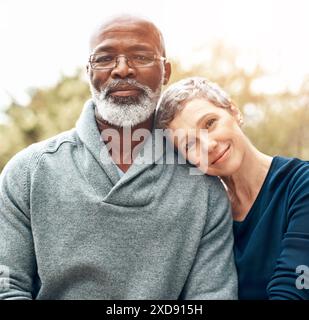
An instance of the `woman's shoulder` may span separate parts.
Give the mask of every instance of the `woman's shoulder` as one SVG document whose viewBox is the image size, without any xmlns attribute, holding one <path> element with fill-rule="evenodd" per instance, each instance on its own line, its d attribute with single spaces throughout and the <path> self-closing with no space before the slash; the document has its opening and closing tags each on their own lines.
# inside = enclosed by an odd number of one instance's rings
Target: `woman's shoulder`
<svg viewBox="0 0 309 320">
<path fill-rule="evenodd" d="M 272 174 L 281 176 L 281 179 L 285 177 L 295 182 L 296 181 L 301 177 L 303 181 L 303 179 L 309 179 L 309 161 L 298 159 L 300 158 L 292 158 L 280 156 L 275 156 L 273 159 L 272 165 L 271 166 Z"/>
<path fill-rule="evenodd" d="M 284 165 L 301 166 L 309 166 L 309 161 L 307 160 L 302 160 L 296 157 L 292 157 L 278 156 L 274 156 L 273 161 L 277 163 L 277 164 Z"/>
<path fill-rule="evenodd" d="M 277 180 L 277 189 L 282 193 L 284 193 L 288 200 L 288 205 L 290 208 L 300 206 L 304 207 L 309 208 L 309 162 L 296 158 L 278 157 L 273 158 L 275 170 L 274 168 L 274 180 Z"/>
<path fill-rule="evenodd" d="M 272 161 L 270 169 L 268 174 L 266 186 L 267 190 L 267 194 L 272 197 L 275 195 L 286 198 L 293 199 L 299 198 L 300 195 L 309 194 L 309 162 L 296 158 L 291 158 L 280 156 L 275 156 Z"/>
</svg>

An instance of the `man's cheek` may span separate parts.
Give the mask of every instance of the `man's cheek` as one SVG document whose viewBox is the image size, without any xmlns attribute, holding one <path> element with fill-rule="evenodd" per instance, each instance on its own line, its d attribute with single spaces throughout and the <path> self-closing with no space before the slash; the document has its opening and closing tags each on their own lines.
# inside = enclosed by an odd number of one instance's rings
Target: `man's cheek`
<svg viewBox="0 0 309 320">
<path fill-rule="evenodd" d="M 99 77 L 95 75 L 91 78 L 91 81 L 94 87 L 97 91 L 101 91 L 106 87 L 106 83 L 107 79 L 106 77 L 102 78 L 104 77 Z"/>
</svg>

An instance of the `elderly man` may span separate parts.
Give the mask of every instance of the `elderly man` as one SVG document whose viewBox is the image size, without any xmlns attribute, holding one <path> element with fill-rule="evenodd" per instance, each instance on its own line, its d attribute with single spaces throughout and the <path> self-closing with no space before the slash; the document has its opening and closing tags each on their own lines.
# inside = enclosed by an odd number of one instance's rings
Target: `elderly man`
<svg viewBox="0 0 309 320">
<path fill-rule="evenodd" d="M 16 155 L 8 164 L 0 176 L 0 265 L 2 269 L 0 295 L 1 299 L 233 299 L 237 297 L 236 278 L 232 249 L 233 243 L 229 205 L 224 189 L 216 178 L 189 174 L 190 164 L 166 164 L 162 159 L 167 153 L 158 154 L 150 161 L 139 161 L 147 148 L 155 148 L 152 137 L 154 112 L 162 85 L 168 82 L 171 70 L 170 65 L 166 60 L 163 39 L 158 29 L 149 21 L 135 17 L 120 16 L 107 22 L 96 31 L 90 41 L 91 53 L 87 69 L 93 99 L 86 104 L 75 128 L 50 139 L 31 146 Z M 149 133 L 142 142 L 133 135 L 140 128 Z M 119 139 L 115 139 L 115 132 L 119 134 Z"/>
</svg>

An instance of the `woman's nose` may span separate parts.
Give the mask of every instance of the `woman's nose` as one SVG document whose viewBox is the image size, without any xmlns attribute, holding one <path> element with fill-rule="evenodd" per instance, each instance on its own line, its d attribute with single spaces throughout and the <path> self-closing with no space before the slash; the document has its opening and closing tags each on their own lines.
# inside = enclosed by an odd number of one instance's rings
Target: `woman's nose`
<svg viewBox="0 0 309 320">
<path fill-rule="evenodd" d="M 203 154 L 204 152 L 209 153 L 213 152 L 216 148 L 218 143 L 217 143 L 216 139 L 215 139 L 207 133 L 200 135 L 200 137 L 201 145 L 203 149 Z"/>
<path fill-rule="evenodd" d="M 208 146 L 208 153 L 209 153 L 213 152 L 216 148 L 218 144 L 216 140 L 213 139 L 209 139 Z"/>
</svg>

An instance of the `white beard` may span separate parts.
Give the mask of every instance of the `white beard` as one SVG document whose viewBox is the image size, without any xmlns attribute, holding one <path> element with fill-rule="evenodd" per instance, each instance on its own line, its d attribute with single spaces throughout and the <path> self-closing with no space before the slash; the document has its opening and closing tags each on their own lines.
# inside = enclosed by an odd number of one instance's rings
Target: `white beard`
<svg viewBox="0 0 309 320">
<path fill-rule="evenodd" d="M 163 76 L 160 85 L 156 91 L 152 91 L 149 87 L 142 85 L 132 79 L 124 80 L 113 80 L 109 86 L 100 91 L 95 89 L 90 81 L 90 89 L 92 94 L 92 98 L 97 108 L 99 115 L 106 121 L 113 125 L 120 127 L 133 127 L 149 119 L 154 112 L 161 92 L 161 87 L 163 83 Z M 126 83 L 140 88 L 145 93 L 138 98 L 126 97 L 119 97 L 106 96 L 107 93 L 111 86 L 117 85 L 119 83 Z"/>
</svg>

